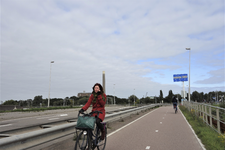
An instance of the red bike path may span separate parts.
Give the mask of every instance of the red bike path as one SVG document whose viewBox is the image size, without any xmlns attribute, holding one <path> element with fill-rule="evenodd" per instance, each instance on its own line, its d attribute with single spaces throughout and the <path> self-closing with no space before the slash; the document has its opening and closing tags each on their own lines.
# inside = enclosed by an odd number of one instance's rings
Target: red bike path
<svg viewBox="0 0 225 150">
<path fill-rule="evenodd" d="M 172 105 L 168 106 L 161 107 L 152 111 L 136 120 L 117 130 L 107 135 L 107 139 L 106 150 L 147 150 L 145 149 L 154 150 L 204 150 L 204 147 L 193 131 L 183 115 L 179 110 L 176 115 Z"/>
</svg>

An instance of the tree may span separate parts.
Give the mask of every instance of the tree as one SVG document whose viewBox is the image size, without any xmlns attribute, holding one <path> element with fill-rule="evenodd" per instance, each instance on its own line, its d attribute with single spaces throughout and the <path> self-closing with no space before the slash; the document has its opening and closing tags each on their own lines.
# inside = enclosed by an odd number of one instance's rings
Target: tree
<svg viewBox="0 0 225 150">
<path fill-rule="evenodd" d="M 163 93 L 161 89 L 160 92 L 159 99 L 161 103 L 163 99 Z"/>
<path fill-rule="evenodd" d="M 133 105 L 135 100 L 136 101 L 139 99 L 134 95 L 132 95 L 128 97 L 128 99 L 131 105 Z"/>
<path fill-rule="evenodd" d="M 182 98 L 180 94 L 177 94 L 177 97 L 180 102 Z"/>
<path fill-rule="evenodd" d="M 33 102 L 33 106 L 40 106 L 40 103 L 42 103 L 42 95 L 38 95 L 40 96 L 35 96 Z"/>
<path fill-rule="evenodd" d="M 115 97 L 116 101 L 116 104 L 127 104 L 128 102 L 129 101 L 125 98 L 121 98 Z"/>
<path fill-rule="evenodd" d="M 48 106 L 48 98 L 44 99 L 42 99 L 42 106 Z"/>
<path fill-rule="evenodd" d="M 165 102 L 167 103 L 171 103 L 172 101 L 172 99 L 174 95 L 172 91 L 173 90 L 169 90 L 168 96 L 165 98 Z"/>
<path fill-rule="evenodd" d="M 75 96 L 71 96 L 70 99 L 74 100 L 74 105 L 78 105 L 78 102 L 79 98 Z"/>
<path fill-rule="evenodd" d="M 140 100 L 140 104 L 145 104 L 145 99 L 147 98 L 142 97 Z"/>
<path fill-rule="evenodd" d="M 206 92 L 203 96 L 203 99 L 207 101 L 205 102 L 209 102 L 209 96 Z"/>
<path fill-rule="evenodd" d="M 204 98 L 204 93 L 202 92 L 200 93 L 199 94 L 199 102 L 203 102 Z"/>
<path fill-rule="evenodd" d="M 18 102 L 14 100 L 8 100 L 4 102 L 3 105 L 18 105 Z"/>
<path fill-rule="evenodd" d="M 195 92 L 192 92 L 192 97 L 191 97 L 193 101 L 195 101 L 200 102 L 200 98 L 199 100 L 200 97 L 198 92 L 197 91 L 193 91 Z"/>
<path fill-rule="evenodd" d="M 78 101 L 78 105 L 85 105 L 87 102 L 89 98 L 85 96 L 86 97 L 81 97 Z"/>
<path fill-rule="evenodd" d="M 146 97 L 145 100 L 145 102 L 146 104 L 153 103 L 153 101 L 150 97 Z"/>
</svg>

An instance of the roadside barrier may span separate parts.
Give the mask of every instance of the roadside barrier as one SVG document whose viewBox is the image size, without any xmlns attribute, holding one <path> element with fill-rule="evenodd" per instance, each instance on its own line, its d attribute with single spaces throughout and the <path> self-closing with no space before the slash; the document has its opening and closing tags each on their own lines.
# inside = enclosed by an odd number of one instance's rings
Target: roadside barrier
<svg viewBox="0 0 225 150">
<path fill-rule="evenodd" d="M 220 107 L 213 106 L 209 104 L 204 103 L 190 102 L 184 102 L 184 106 L 191 112 L 197 116 L 201 118 L 202 118 L 202 120 L 214 130 L 220 134 L 225 134 L 225 109 Z"/>
<path fill-rule="evenodd" d="M 52 127 L 50 128 L 46 128 L 35 131 L 30 132 L 22 134 L 17 135 L 13 135 L 13 136 L 0 139 L 0 149 L 9 150 L 27 149 L 40 145 L 44 144 L 49 142 L 75 133 L 75 130 L 76 122 L 72 122 L 70 123 Z M 157 107 L 161 106 L 163 104 L 150 104 L 152 105 L 141 106 L 143 107 L 138 107 L 131 109 L 118 112 L 111 114 L 107 114 L 105 118 L 106 120 L 107 118 L 107 122 L 114 119 L 122 116 L 123 115 L 130 113 L 136 113 L 146 109 Z"/>
</svg>

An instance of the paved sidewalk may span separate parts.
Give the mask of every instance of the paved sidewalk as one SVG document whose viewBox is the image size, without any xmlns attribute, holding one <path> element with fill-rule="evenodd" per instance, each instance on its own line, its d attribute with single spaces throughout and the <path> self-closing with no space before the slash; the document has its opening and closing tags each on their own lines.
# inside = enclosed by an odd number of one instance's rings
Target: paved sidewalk
<svg viewBox="0 0 225 150">
<path fill-rule="evenodd" d="M 170 106 L 164 106 L 152 111 L 144 116 L 124 127 L 117 132 L 116 131 L 108 135 L 107 141 L 106 150 L 143 150 L 147 149 L 152 150 L 203 150 L 195 135 L 189 126 L 179 110 L 177 114 L 174 113 L 174 109 Z"/>
</svg>

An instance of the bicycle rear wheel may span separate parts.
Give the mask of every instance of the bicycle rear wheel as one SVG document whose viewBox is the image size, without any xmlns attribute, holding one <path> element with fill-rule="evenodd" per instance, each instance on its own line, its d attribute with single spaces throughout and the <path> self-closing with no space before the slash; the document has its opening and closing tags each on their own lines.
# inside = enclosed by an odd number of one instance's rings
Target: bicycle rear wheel
<svg viewBox="0 0 225 150">
<path fill-rule="evenodd" d="M 76 142 L 74 150 L 88 150 L 86 149 L 91 150 L 91 146 L 89 145 L 91 145 L 91 141 L 89 135 L 88 137 L 88 132 L 86 131 L 82 131 L 79 135 L 76 140 Z"/>
</svg>

